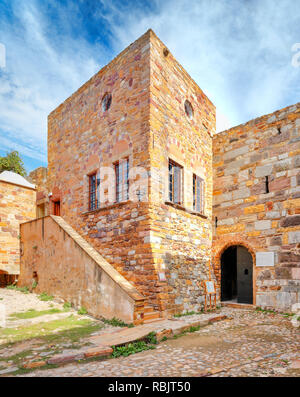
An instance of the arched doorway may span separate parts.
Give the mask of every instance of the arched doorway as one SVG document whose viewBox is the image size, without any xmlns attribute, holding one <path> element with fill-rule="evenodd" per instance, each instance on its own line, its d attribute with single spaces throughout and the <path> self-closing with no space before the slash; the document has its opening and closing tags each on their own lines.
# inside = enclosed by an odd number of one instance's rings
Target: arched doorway
<svg viewBox="0 0 300 397">
<path fill-rule="evenodd" d="M 13 283 L 16 279 L 16 275 L 12 275 L 10 274 L 6 271 L 0 269 L 0 288 L 4 288 L 8 285 Z"/>
<path fill-rule="evenodd" d="M 244 246 L 238 245 L 229 246 L 222 254 L 221 259 L 221 301 L 235 301 L 239 303 L 253 304 L 253 262 L 251 253 Z"/>
</svg>

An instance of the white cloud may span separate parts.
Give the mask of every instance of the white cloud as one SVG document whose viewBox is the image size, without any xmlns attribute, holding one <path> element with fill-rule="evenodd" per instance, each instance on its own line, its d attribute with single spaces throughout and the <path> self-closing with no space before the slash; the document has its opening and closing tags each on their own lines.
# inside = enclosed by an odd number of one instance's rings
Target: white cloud
<svg viewBox="0 0 300 397">
<path fill-rule="evenodd" d="M 144 12 L 139 8 L 133 9 L 131 13 L 125 15 L 123 8 L 117 8 L 109 3 L 102 1 L 106 8 L 107 21 L 111 27 L 116 46 L 119 50 L 133 41 L 150 27 L 154 30 L 198 84 L 209 96 L 219 111 L 219 121 L 227 127 L 241 123 L 299 101 L 300 95 L 300 70 L 292 67 L 292 44 L 300 40 L 300 7 L 296 7 L 294 0 L 287 0 L 275 3 L 274 0 L 253 0 L 249 1 L 235 0 L 185 0 L 177 1 L 165 0 L 155 2 L 156 7 L 154 13 Z"/>
<path fill-rule="evenodd" d="M 217 130 L 224 129 L 298 101 L 300 96 L 300 68 L 292 67 L 292 45 L 300 41 L 300 7 L 296 7 L 293 0 L 279 1 L 274 6 L 274 0 L 175 0 L 153 1 L 143 8 L 142 3 L 107 1 L 101 0 L 93 4 L 91 16 L 94 24 L 98 17 L 99 40 L 89 41 L 80 29 L 89 26 L 90 20 L 81 13 L 84 6 L 90 6 L 90 2 L 79 0 L 66 2 L 67 6 L 59 2 L 55 3 L 57 19 L 53 20 L 39 6 L 44 3 L 32 0 L 21 1 L 12 0 L 14 21 L 9 21 L 0 16 L 0 42 L 6 45 L 6 68 L 0 71 L 0 149 L 18 147 L 34 158 L 46 158 L 47 115 L 102 66 L 151 27 L 171 50 L 174 55 L 214 103 L 218 109 Z M 108 32 L 109 42 L 103 42 L 102 31 Z M 79 25 L 75 36 L 73 29 Z"/>
<path fill-rule="evenodd" d="M 232 127 L 233 125 L 232 121 L 231 121 L 223 114 L 217 109 L 216 112 L 216 133 L 224 131 Z"/>
<path fill-rule="evenodd" d="M 47 25 L 51 22 L 39 10 L 34 1 L 14 2 L 14 18 L 13 25 L 6 22 L 0 24 L 0 38 L 6 44 L 7 58 L 6 68 L 0 72 L 0 149 L 5 150 L 18 149 L 22 154 L 47 162 L 46 148 L 47 136 L 47 115 L 97 71 L 100 66 L 93 55 L 96 48 L 83 39 L 74 39 L 70 36 L 64 37 L 58 35 L 54 26 L 49 33 Z M 101 56 L 101 49 L 98 45 L 97 59 Z M 65 23 L 71 23 L 71 18 Z"/>
</svg>

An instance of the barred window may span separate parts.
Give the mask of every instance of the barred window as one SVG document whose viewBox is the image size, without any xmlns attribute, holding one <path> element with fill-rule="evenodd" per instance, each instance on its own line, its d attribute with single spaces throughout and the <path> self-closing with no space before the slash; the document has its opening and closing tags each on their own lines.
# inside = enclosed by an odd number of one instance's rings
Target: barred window
<svg viewBox="0 0 300 397">
<path fill-rule="evenodd" d="M 96 173 L 89 175 L 89 209 L 90 211 L 94 210 L 98 208 L 97 191 L 97 177 Z"/>
<path fill-rule="evenodd" d="M 169 159 L 169 201 L 178 204 L 182 204 L 183 192 L 183 185 L 182 181 L 183 167 L 176 163 L 172 160 Z"/>
<path fill-rule="evenodd" d="M 127 201 L 129 198 L 129 160 L 128 158 L 115 162 L 116 187 L 116 201 L 118 202 Z"/>
<path fill-rule="evenodd" d="M 110 93 L 106 93 L 103 98 L 102 101 L 102 111 L 104 112 L 108 111 L 111 105 L 112 99 L 112 95 Z"/>
<path fill-rule="evenodd" d="M 198 176 L 194 174 L 193 175 L 193 210 L 198 212 L 202 214 L 204 213 L 204 180 Z"/>
<path fill-rule="evenodd" d="M 192 119 L 193 117 L 194 111 L 193 113 L 193 108 L 191 104 L 187 99 L 184 104 L 185 112 L 189 119 Z"/>
</svg>

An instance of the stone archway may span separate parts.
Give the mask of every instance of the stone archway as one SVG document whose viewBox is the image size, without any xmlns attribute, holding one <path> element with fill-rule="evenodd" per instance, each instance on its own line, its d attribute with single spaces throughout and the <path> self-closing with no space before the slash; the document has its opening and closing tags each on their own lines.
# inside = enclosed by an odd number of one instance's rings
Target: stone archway
<svg viewBox="0 0 300 397">
<path fill-rule="evenodd" d="M 214 264 L 218 274 L 219 274 L 220 297 L 221 301 L 230 301 L 240 303 L 255 304 L 255 254 L 253 249 L 246 243 L 238 241 L 231 241 L 222 247 L 217 254 L 215 258 Z"/>
</svg>

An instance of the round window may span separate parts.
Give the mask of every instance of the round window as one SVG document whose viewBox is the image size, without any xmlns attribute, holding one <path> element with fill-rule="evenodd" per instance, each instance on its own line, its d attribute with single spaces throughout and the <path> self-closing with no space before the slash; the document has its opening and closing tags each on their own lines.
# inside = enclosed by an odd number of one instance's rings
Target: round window
<svg viewBox="0 0 300 397">
<path fill-rule="evenodd" d="M 102 101 L 102 111 L 104 112 L 108 110 L 109 110 L 109 109 L 111 105 L 112 99 L 112 95 L 110 93 L 106 93 L 103 98 Z"/>
<path fill-rule="evenodd" d="M 185 112 L 189 119 L 192 119 L 193 117 L 193 109 L 191 104 L 187 99 L 184 104 Z"/>
</svg>

